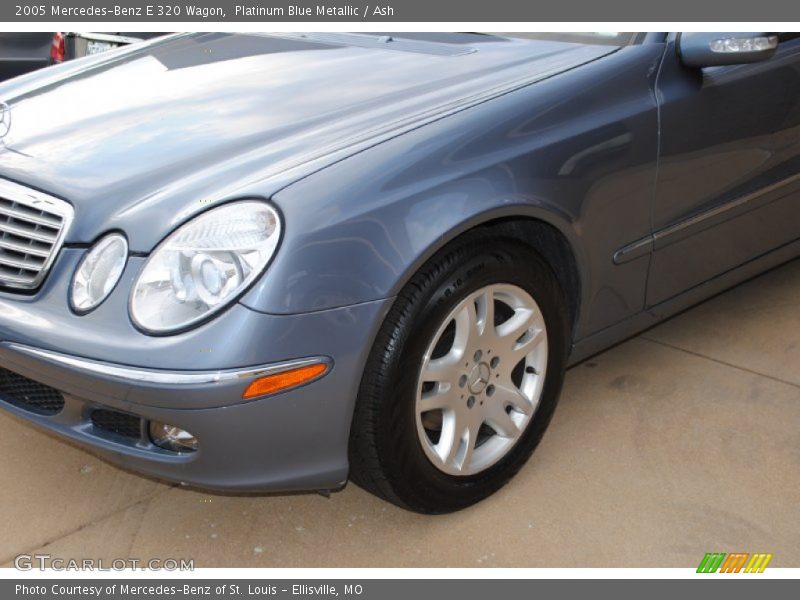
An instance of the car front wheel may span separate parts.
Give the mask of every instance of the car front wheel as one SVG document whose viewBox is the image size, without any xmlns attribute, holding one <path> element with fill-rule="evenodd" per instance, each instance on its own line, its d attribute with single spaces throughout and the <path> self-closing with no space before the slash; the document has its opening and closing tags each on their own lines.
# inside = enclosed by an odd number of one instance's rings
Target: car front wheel
<svg viewBox="0 0 800 600">
<path fill-rule="evenodd" d="M 552 416 L 560 391 L 566 359 L 568 328 L 563 293 L 553 272 L 535 252 L 517 241 L 470 235 L 449 245 L 426 263 L 399 294 L 378 335 L 363 376 L 353 421 L 350 446 L 351 478 L 363 488 L 404 508 L 425 513 L 446 513 L 474 504 L 500 488 L 520 469 L 539 442 Z"/>
</svg>

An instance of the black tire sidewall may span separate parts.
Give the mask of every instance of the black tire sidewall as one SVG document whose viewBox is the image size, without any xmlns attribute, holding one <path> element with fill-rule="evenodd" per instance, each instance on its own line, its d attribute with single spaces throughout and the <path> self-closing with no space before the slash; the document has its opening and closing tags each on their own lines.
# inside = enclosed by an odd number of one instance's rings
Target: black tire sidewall
<svg viewBox="0 0 800 600">
<path fill-rule="evenodd" d="M 485 241 L 467 244 L 456 250 L 456 258 L 448 268 L 432 269 L 433 275 L 423 272 L 419 292 L 405 312 L 405 318 L 388 325 L 405 329 L 399 338 L 405 340 L 393 352 L 382 375 L 384 404 L 379 413 L 377 445 L 382 464 L 395 493 L 411 508 L 425 512 L 448 512 L 471 505 L 494 492 L 520 469 L 537 445 L 550 421 L 560 393 L 567 353 L 568 327 L 562 291 L 552 271 L 533 251 L 516 241 Z M 415 400 L 422 357 L 442 323 L 454 306 L 476 290 L 497 283 L 512 284 L 526 290 L 538 304 L 547 325 L 548 362 L 545 382 L 536 412 L 517 444 L 499 461 L 481 473 L 469 476 L 452 476 L 441 471 L 430 462 L 423 449 L 416 428 Z"/>
</svg>

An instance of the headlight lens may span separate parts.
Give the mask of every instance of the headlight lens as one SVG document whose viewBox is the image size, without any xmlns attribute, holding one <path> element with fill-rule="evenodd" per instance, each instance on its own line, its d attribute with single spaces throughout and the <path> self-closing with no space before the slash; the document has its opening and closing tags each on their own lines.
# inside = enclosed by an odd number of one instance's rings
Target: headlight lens
<svg viewBox="0 0 800 600">
<path fill-rule="evenodd" d="M 120 234 L 110 234 L 98 241 L 82 259 L 73 277 L 70 298 L 73 309 L 80 314 L 84 314 L 94 309 L 106 299 L 119 281 L 127 261 L 128 251 L 128 245 L 125 237 Z"/>
<path fill-rule="evenodd" d="M 181 227 L 157 247 L 147 262 L 134 287 L 131 300 L 131 317 L 137 326 L 151 333 L 165 333 L 184 329 L 203 320 L 228 305 L 261 274 L 276 250 L 281 232 L 280 218 L 276 210 L 263 201 L 240 201 L 210 210 Z"/>
</svg>

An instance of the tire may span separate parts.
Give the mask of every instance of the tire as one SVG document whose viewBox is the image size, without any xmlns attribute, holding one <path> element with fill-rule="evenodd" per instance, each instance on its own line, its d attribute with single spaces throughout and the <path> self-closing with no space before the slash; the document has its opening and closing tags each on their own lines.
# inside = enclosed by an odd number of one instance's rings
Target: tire
<svg viewBox="0 0 800 600">
<path fill-rule="evenodd" d="M 473 505 L 498 490 L 522 467 L 538 444 L 553 415 L 562 385 L 570 336 L 564 294 L 552 270 L 537 253 L 518 241 L 495 238 L 476 232 L 462 236 L 431 258 L 399 293 L 376 338 L 361 381 L 350 436 L 350 479 L 362 488 L 405 509 L 426 514 L 448 513 Z M 508 386 L 499 385 L 510 378 L 531 396 L 531 406 L 501 406 L 521 431 L 515 439 L 514 427 L 497 426 L 504 418 L 497 408 L 509 395 Z M 478 340 L 482 313 L 484 330 L 496 335 L 497 357 L 509 347 L 522 347 L 503 364 L 491 357 L 491 344 L 469 358 L 465 353 L 474 351 L 464 339 Z M 544 329 L 532 326 L 509 346 L 512 336 L 500 338 L 501 328 L 511 329 L 512 320 L 500 324 L 502 309 L 513 316 L 513 324 L 543 321 Z M 533 339 L 540 331 L 546 351 L 534 350 L 519 364 L 507 375 L 519 352 L 528 352 L 525 339 Z M 447 383 L 431 383 L 425 379 L 434 366 L 448 370 Z M 486 306 L 491 305 L 496 313 L 492 330 L 486 329 Z M 424 413 L 429 399 L 448 404 L 442 409 Z M 499 382 L 492 398 L 490 392 L 489 380 Z M 540 313 L 527 312 L 532 298 Z M 462 437 L 455 433 L 470 418 Z M 486 412 L 492 420 L 476 426 Z M 544 366 L 538 371 L 531 364 L 536 361 Z M 453 368 L 465 371 L 457 379 Z M 455 309 L 457 317 L 446 323 Z M 503 390 L 503 400 L 493 403 Z M 466 338 L 460 331 L 473 332 Z"/>
</svg>

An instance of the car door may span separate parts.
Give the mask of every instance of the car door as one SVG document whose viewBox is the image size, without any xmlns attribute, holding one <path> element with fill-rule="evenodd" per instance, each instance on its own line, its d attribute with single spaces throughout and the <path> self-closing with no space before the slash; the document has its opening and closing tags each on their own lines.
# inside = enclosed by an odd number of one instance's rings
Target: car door
<svg viewBox="0 0 800 600">
<path fill-rule="evenodd" d="M 660 109 L 660 158 L 652 218 L 654 236 L 653 253 L 647 295 L 647 306 L 653 306 L 800 237 L 800 39 L 795 35 L 782 34 L 774 57 L 752 64 L 691 68 L 682 65 L 674 40 L 669 44 L 656 85 Z"/>
</svg>

